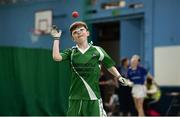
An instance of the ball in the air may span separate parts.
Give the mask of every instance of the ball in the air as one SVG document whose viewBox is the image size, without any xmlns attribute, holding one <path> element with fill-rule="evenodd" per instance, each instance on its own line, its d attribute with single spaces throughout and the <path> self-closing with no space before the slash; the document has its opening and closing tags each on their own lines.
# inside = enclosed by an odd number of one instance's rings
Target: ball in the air
<svg viewBox="0 0 180 117">
<path fill-rule="evenodd" d="M 79 13 L 77 11 L 73 11 L 72 13 L 72 17 L 75 18 L 79 17 Z"/>
</svg>

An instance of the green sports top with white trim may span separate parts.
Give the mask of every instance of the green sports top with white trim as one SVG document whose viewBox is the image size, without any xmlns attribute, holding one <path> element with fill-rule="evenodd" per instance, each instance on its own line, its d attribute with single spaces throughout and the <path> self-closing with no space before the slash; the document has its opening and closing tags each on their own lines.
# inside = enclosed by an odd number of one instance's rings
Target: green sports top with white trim
<svg viewBox="0 0 180 117">
<path fill-rule="evenodd" d="M 101 47 L 97 46 L 90 45 L 90 46 L 87 51 L 84 52 L 86 53 L 82 53 L 77 47 L 74 47 L 70 49 L 66 49 L 65 51 L 61 52 L 62 60 L 70 60 L 71 62 L 72 74 L 72 78 L 71 82 L 69 99 L 73 99 L 92 100 L 96 100 L 100 98 L 101 98 L 100 93 L 99 85 L 100 69 L 100 64 L 102 63 L 107 69 L 115 65 L 114 61 L 111 58 Z"/>
</svg>

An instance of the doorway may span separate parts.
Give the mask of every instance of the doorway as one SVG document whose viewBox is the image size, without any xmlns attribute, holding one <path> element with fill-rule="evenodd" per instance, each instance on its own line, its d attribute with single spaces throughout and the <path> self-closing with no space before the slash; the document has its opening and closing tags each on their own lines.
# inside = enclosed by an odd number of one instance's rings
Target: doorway
<svg viewBox="0 0 180 117">
<path fill-rule="evenodd" d="M 93 32 L 92 36 L 92 40 L 94 44 L 103 48 L 108 54 L 116 63 L 117 64 L 119 64 L 120 60 L 119 57 L 120 59 L 120 21 L 109 21 L 107 22 L 93 23 L 92 26 L 92 34 Z"/>
<path fill-rule="evenodd" d="M 91 23 L 91 39 L 95 45 L 101 46 L 112 58 L 116 63 L 116 64 L 120 64 L 120 59 L 127 57 L 130 59 L 132 56 L 132 55 L 136 54 L 140 55 L 142 62 L 141 60 L 141 64 L 143 64 L 145 63 L 144 59 L 145 51 L 144 28 L 144 20 L 143 16 L 140 16 L 136 17 L 128 17 L 116 20 L 110 21 L 106 21 L 100 22 L 102 21 Z"/>
</svg>

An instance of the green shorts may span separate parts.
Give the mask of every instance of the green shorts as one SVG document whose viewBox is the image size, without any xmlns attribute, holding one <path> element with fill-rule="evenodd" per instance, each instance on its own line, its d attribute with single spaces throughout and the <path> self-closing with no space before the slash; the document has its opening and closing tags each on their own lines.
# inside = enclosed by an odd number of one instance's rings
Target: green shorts
<svg viewBox="0 0 180 117">
<path fill-rule="evenodd" d="M 100 100 L 69 100 L 69 106 L 67 114 L 67 116 L 104 116 L 102 117 L 107 116 L 106 113 L 103 108 L 102 99 L 98 99 Z"/>
</svg>

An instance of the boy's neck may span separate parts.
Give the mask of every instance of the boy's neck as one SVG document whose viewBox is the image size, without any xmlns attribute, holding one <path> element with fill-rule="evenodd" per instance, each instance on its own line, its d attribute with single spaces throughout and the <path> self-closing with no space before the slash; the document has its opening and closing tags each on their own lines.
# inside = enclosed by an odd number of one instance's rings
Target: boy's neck
<svg viewBox="0 0 180 117">
<path fill-rule="evenodd" d="M 88 42 L 83 42 L 85 43 L 79 43 L 77 44 L 78 48 L 82 49 L 83 50 L 87 49 L 89 46 Z"/>
<path fill-rule="evenodd" d="M 133 66 L 132 69 L 135 70 L 137 69 L 137 66 Z"/>
</svg>

